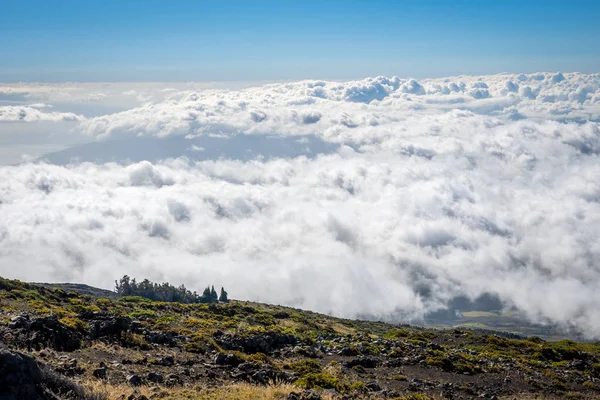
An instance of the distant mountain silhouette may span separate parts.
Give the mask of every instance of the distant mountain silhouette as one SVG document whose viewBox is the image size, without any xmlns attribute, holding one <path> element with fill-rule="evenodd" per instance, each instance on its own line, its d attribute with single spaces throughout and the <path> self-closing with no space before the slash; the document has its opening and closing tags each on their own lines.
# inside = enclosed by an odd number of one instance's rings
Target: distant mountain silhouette
<svg viewBox="0 0 600 400">
<path fill-rule="evenodd" d="M 140 137 L 117 140 L 100 141 L 76 146 L 42 156 L 39 160 L 54 164 L 63 165 L 75 162 L 108 162 L 131 163 L 147 160 L 152 162 L 160 160 L 185 156 L 189 159 L 195 161 L 225 159 L 243 160 L 281 158 L 289 158 L 304 156 L 311 158 L 319 154 L 335 152 L 340 145 L 326 142 L 319 137 L 310 135 L 295 136 L 237 135 L 229 137 L 199 136 L 189 139 L 180 136 L 163 138 L 153 138 Z"/>
</svg>

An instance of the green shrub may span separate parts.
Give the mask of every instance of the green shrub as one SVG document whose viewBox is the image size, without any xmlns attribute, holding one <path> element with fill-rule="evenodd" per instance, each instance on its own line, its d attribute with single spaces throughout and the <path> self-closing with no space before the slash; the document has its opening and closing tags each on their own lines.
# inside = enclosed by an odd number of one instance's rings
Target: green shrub
<svg viewBox="0 0 600 400">
<path fill-rule="evenodd" d="M 405 338 L 409 336 L 410 331 L 406 329 L 400 329 L 396 330 L 393 330 L 386 333 L 383 337 L 386 339 L 392 339 Z"/>
<path fill-rule="evenodd" d="M 565 399 L 573 400 L 582 399 L 582 395 L 580 393 L 570 392 L 569 393 L 565 393 L 564 396 Z"/>
<path fill-rule="evenodd" d="M 156 329 L 165 329 L 171 326 L 171 324 L 177 322 L 177 318 L 170 316 L 160 316 L 156 321 L 154 325 Z M 144 310 L 144 311 L 148 312 L 154 312 L 149 310 Z"/>
<path fill-rule="evenodd" d="M 348 390 L 348 385 L 342 382 L 337 378 L 325 372 L 319 373 L 309 373 L 297 380 L 294 384 L 295 385 L 305 389 L 334 389 L 342 393 Z"/>
<path fill-rule="evenodd" d="M 258 313 L 248 318 L 252 320 L 253 322 L 254 323 L 266 326 L 274 325 L 276 322 L 273 316 L 269 314 L 265 313 Z"/>
<path fill-rule="evenodd" d="M 33 308 L 35 312 L 43 314 L 49 313 L 52 310 L 48 307 L 47 306 L 47 302 L 40 300 L 34 299 L 36 300 L 28 300 L 27 303 Z"/>
<path fill-rule="evenodd" d="M 141 350 L 148 350 L 151 348 L 145 339 L 143 335 L 128 333 L 121 338 L 121 342 L 122 346 L 127 347 L 138 348 Z"/>
<path fill-rule="evenodd" d="M 150 303 L 153 301 L 152 300 L 139 296 L 124 296 L 120 298 L 119 297 L 118 302 L 131 303 Z"/>
<path fill-rule="evenodd" d="M 12 290 L 13 293 L 22 298 L 32 300 L 38 300 L 43 301 L 44 299 L 42 295 L 36 290 L 30 290 L 32 289 L 28 290 Z"/>
<path fill-rule="evenodd" d="M 293 363 L 285 365 L 285 368 L 290 369 L 295 372 L 302 376 L 311 373 L 316 374 L 321 373 L 323 369 L 321 365 L 317 361 L 311 360 L 302 360 Z"/>
<path fill-rule="evenodd" d="M 86 323 L 80 319 L 75 317 L 64 317 L 59 320 L 61 323 L 77 331 L 85 331 L 89 328 L 88 327 L 87 323 Z"/>
<path fill-rule="evenodd" d="M 427 357 L 425 361 L 428 365 L 434 366 L 439 368 L 447 372 L 466 373 L 472 375 L 481 372 L 481 368 L 476 364 L 464 355 L 460 354 L 452 357 L 456 357 L 453 361 L 449 357 L 443 356 Z"/>
<path fill-rule="evenodd" d="M 437 367 L 447 372 L 452 372 L 455 368 L 454 364 L 449 358 L 445 357 L 427 357 L 425 360 L 426 364 L 428 365 Z"/>
<path fill-rule="evenodd" d="M 104 298 L 99 298 L 96 300 L 96 304 L 100 307 L 107 307 L 111 305 L 112 303 L 110 299 Z"/>
<path fill-rule="evenodd" d="M 130 314 L 131 317 L 137 319 L 153 319 L 157 317 L 157 315 L 154 311 L 150 310 L 136 310 Z"/>
<path fill-rule="evenodd" d="M 260 352 L 258 353 L 250 354 L 245 356 L 244 359 L 247 361 L 253 362 L 259 364 L 269 364 L 271 360 L 270 359 L 266 354 Z"/>
<path fill-rule="evenodd" d="M 544 340 L 537 336 L 531 336 L 526 339 L 529 341 L 538 344 L 542 344 L 546 342 Z"/>
<path fill-rule="evenodd" d="M 555 362 L 552 362 L 552 367 L 558 369 L 563 369 L 568 365 L 569 361 L 565 360 L 561 361 Z"/>
<path fill-rule="evenodd" d="M 589 389 L 599 391 L 600 389 L 600 388 L 596 386 L 593 382 L 587 381 L 583 383 L 583 386 Z"/>
<path fill-rule="evenodd" d="M 355 391 L 362 391 L 366 389 L 366 386 L 364 382 L 358 381 L 353 383 L 349 386 L 349 388 L 350 390 Z"/>
<path fill-rule="evenodd" d="M 206 348 L 207 344 L 203 337 L 199 336 L 193 336 L 190 341 L 184 344 L 184 349 L 189 352 L 199 354 L 205 354 L 206 352 Z"/>
<path fill-rule="evenodd" d="M 415 394 L 413 394 L 403 397 L 399 397 L 395 399 L 397 400 L 434 400 L 434 399 L 430 397 L 423 394 L 417 394 L 419 393 Z"/>
<path fill-rule="evenodd" d="M 0 278 L 0 290 L 11 290 L 17 287 L 18 287 L 18 283 L 21 283 L 17 280 L 12 281 L 1 277 Z"/>
<path fill-rule="evenodd" d="M 555 389 L 563 391 L 567 389 L 565 383 L 560 380 L 556 378 L 553 378 L 551 384 Z"/>
</svg>

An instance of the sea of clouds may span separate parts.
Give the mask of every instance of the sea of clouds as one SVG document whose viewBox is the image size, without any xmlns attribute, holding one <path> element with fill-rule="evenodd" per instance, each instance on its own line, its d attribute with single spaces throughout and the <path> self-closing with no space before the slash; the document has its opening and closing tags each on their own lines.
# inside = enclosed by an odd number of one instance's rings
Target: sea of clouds
<svg viewBox="0 0 600 400">
<path fill-rule="evenodd" d="M 200 84 L 122 84 L 0 85 L 0 141 L 18 150 L 22 139 L 27 144 L 79 145 L 60 152 L 0 167 L 0 276 L 33 281 L 80 282 L 109 288 L 123 274 L 202 289 L 206 285 L 225 286 L 232 297 L 290 305 L 347 317 L 365 316 L 400 321 L 417 321 L 430 312 L 442 309 L 456 296 L 475 298 L 489 293 L 531 320 L 577 330 L 595 339 L 600 333 L 600 74 L 540 73 L 421 80 L 379 77 L 347 82 L 302 81 L 226 89 Z"/>
</svg>

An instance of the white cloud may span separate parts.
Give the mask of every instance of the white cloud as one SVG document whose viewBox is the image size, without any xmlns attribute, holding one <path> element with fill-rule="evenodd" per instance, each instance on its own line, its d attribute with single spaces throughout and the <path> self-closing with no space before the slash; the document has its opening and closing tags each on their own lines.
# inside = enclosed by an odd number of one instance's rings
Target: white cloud
<svg viewBox="0 0 600 400">
<path fill-rule="evenodd" d="M 396 129 L 402 121 L 421 118 L 459 109 L 506 119 L 525 118 L 542 120 L 579 121 L 596 121 L 600 119 L 600 106 L 596 98 L 600 95 L 600 79 L 599 75 L 567 74 L 502 75 L 422 80 L 378 77 L 359 81 L 341 82 L 306 81 L 274 84 L 234 91 L 210 90 L 191 92 L 169 92 L 165 101 L 153 102 L 118 113 L 96 117 L 82 123 L 82 133 L 100 138 L 117 137 L 125 135 L 165 136 L 214 133 L 231 134 L 280 134 L 287 135 L 318 134 L 329 140 L 363 142 L 384 131 Z M 347 130 L 357 128 L 350 134 Z"/>
<path fill-rule="evenodd" d="M 27 164 L 0 169 L 0 274 L 29 280 L 78 281 L 109 287 L 122 274 L 181 283 L 196 289 L 210 283 L 226 286 L 234 297 L 286 304 L 347 316 L 412 319 L 444 306 L 456 295 L 478 296 L 489 292 L 537 322 L 550 322 L 578 329 L 598 339 L 600 286 L 600 126 L 600 75 L 548 74 L 463 77 L 419 81 L 380 77 L 350 82 L 303 81 L 237 90 L 160 91 L 165 98 L 127 110 L 84 120 L 77 129 L 94 138 L 119 138 L 135 136 L 168 137 L 159 143 L 171 147 L 173 138 L 189 143 L 187 156 L 215 153 L 215 148 L 183 137 L 225 136 L 230 146 L 212 159 L 197 162 L 182 158 L 156 162 L 57 165 Z M 287 159 L 287 147 L 308 145 L 312 134 L 338 146 Z M 247 136 L 277 135 L 294 136 L 294 142 L 283 142 L 271 158 L 262 156 L 275 148 L 268 140 L 247 141 Z M 257 159 L 244 162 L 244 145 Z"/>
<path fill-rule="evenodd" d="M 0 122 L 32 122 L 49 121 L 53 122 L 70 121 L 81 121 L 85 119 L 83 116 L 68 112 L 67 113 L 61 112 L 46 112 L 41 109 L 48 108 L 48 105 L 40 104 L 34 104 L 30 106 L 0 106 Z"/>
</svg>

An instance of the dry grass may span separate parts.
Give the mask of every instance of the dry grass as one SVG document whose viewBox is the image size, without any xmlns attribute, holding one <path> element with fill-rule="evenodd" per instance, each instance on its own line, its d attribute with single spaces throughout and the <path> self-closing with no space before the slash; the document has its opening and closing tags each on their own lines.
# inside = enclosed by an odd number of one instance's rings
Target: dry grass
<svg viewBox="0 0 600 400">
<path fill-rule="evenodd" d="M 303 325 L 302 323 L 289 319 L 281 319 L 283 320 L 279 320 L 278 323 L 280 326 L 285 327 L 297 329 L 301 328 Z"/>
<path fill-rule="evenodd" d="M 134 390 L 148 397 L 153 394 L 149 387 L 143 386 L 134 389 L 129 384 L 110 385 L 103 381 L 99 380 L 87 380 L 81 384 L 97 396 L 97 398 L 101 398 L 113 400 L 113 399 L 126 398 L 133 393 Z"/>
<path fill-rule="evenodd" d="M 143 386 L 134 389 L 130 386 L 126 384 L 114 385 L 108 385 L 99 381 L 88 381 L 83 384 L 92 392 L 96 394 L 96 398 L 111 399 L 127 398 L 136 389 L 138 393 L 153 399 L 172 400 L 178 399 L 201 400 L 281 400 L 286 398 L 292 392 L 298 392 L 301 390 L 291 384 L 282 384 L 263 386 L 253 385 L 246 383 L 236 383 L 224 386 L 216 387 L 211 387 L 197 386 L 193 388 L 171 388 L 157 387 L 151 388 Z M 333 400 L 333 396 L 324 392 L 322 396 L 324 400 Z"/>
<path fill-rule="evenodd" d="M 355 334 L 357 330 L 353 328 L 340 323 L 335 323 L 331 326 L 336 333 L 344 335 L 351 334 Z"/>
<path fill-rule="evenodd" d="M 325 366 L 324 371 L 329 374 L 339 379 L 343 379 L 344 378 L 346 374 L 344 372 L 342 367 L 340 363 L 333 361 L 332 362 Z"/>
<path fill-rule="evenodd" d="M 199 387 L 185 393 L 169 393 L 164 397 L 157 397 L 164 399 L 175 399 L 182 398 L 187 394 L 189 399 L 224 400 L 232 400 L 239 399 L 246 400 L 257 399 L 274 400 L 285 399 L 290 392 L 294 391 L 294 387 L 290 385 L 260 386 L 241 383 L 214 388 L 203 388 Z"/>
<path fill-rule="evenodd" d="M 567 397 L 557 395 L 555 396 L 551 395 L 547 395 L 527 393 L 522 393 L 524 394 L 520 394 L 505 396 L 503 396 L 498 399 L 503 400 L 512 400 L 516 399 L 521 400 L 555 400 L 564 399 Z M 593 399 L 593 397 L 581 397 L 581 399 Z"/>
<path fill-rule="evenodd" d="M 83 383 L 83 386 L 93 394 L 87 398 L 91 400 L 104 400 L 125 399 L 135 391 L 152 399 L 171 400 L 183 399 L 194 400 L 283 400 L 292 392 L 301 392 L 299 388 L 289 384 L 282 384 L 263 386 L 244 383 L 233 383 L 228 385 L 216 387 L 197 386 L 192 388 L 173 388 L 141 386 L 135 389 L 126 384 L 112 385 L 96 380 L 90 380 Z M 564 397 L 527 393 L 502 397 L 501 400 L 557 400 Z M 326 366 L 325 370 L 335 376 L 340 372 L 335 364 Z M 320 394 L 324 400 L 333 400 L 334 398 L 330 393 L 324 392 Z M 434 396 L 430 399 L 442 399 L 438 396 Z M 412 397 L 399 397 L 400 399 Z M 586 399 L 592 397 L 580 397 Z"/>
</svg>

